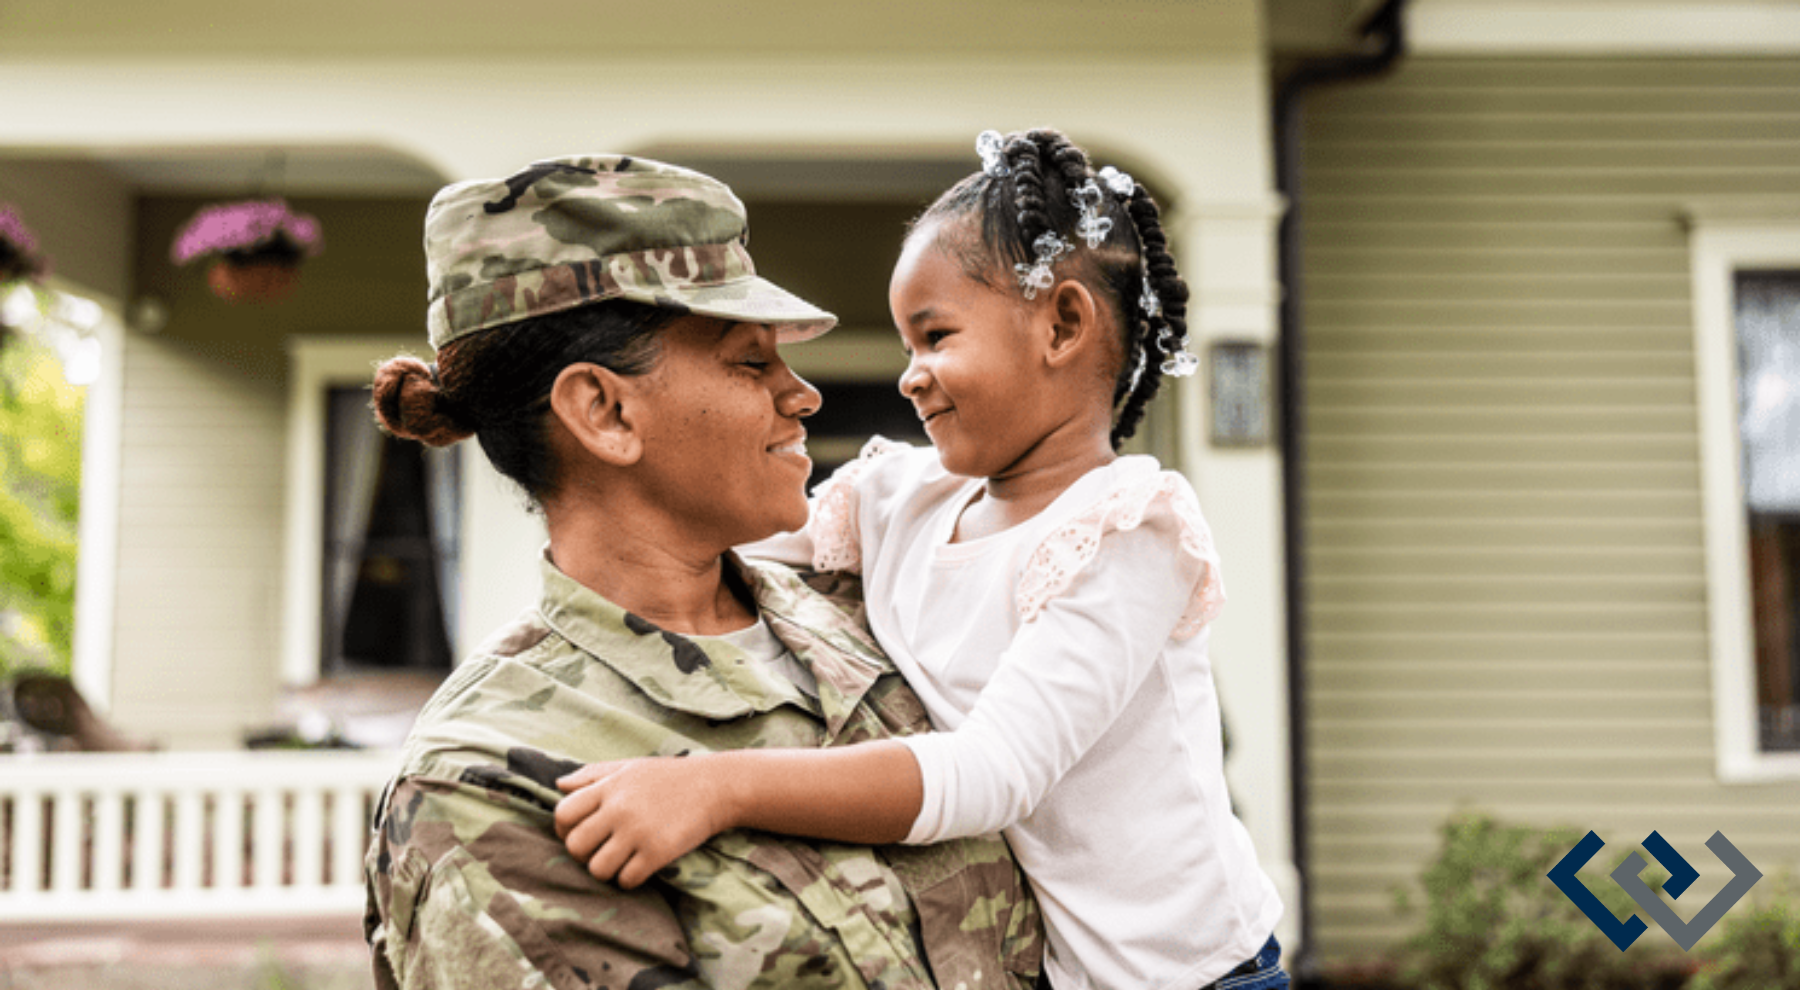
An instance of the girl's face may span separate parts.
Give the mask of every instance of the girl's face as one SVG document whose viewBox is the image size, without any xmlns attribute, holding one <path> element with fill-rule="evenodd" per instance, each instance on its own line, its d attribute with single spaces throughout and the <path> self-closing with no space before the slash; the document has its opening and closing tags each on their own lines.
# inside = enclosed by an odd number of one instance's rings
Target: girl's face
<svg viewBox="0 0 1800 990">
<path fill-rule="evenodd" d="M 696 537 L 727 548 L 802 527 L 809 516 L 804 487 L 811 471 L 801 420 L 819 409 L 820 393 L 790 370 L 777 351 L 775 328 L 690 315 L 665 328 L 658 366 L 643 379 L 651 398 L 644 408 L 645 476 L 659 500 Z"/>
<path fill-rule="evenodd" d="M 1034 327 L 1041 321 L 1039 302 L 1025 300 L 1005 281 L 996 289 L 967 276 L 960 262 L 940 244 L 944 222 L 918 229 L 907 239 L 889 284 L 890 311 L 910 360 L 898 386 L 915 408 L 947 471 L 967 477 L 992 477 L 1009 473 L 1049 429 L 1040 421 L 1045 407 L 1042 370 L 1033 342 Z"/>
</svg>

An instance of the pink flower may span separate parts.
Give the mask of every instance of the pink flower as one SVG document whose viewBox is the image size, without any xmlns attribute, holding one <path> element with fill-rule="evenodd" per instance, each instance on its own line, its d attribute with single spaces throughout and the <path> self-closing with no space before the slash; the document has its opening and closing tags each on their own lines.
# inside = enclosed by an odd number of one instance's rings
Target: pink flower
<svg viewBox="0 0 1800 990">
<path fill-rule="evenodd" d="M 0 204 L 0 282 L 22 279 L 37 280 L 48 270 L 48 262 L 38 253 L 36 238 L 10 205 Z"/>
<path fill-rule="evenodd" d="M 285 255 L 295 261 L 316 255 L 322 250 L 322 232 L 316 217 L 292 211 L 282 199 L 269 199 L 218 204 L 202 208 L 180 231 L 172 245 L 171 256 L 176 263 L 183 264 L 206 255 Z"/>
</svg>

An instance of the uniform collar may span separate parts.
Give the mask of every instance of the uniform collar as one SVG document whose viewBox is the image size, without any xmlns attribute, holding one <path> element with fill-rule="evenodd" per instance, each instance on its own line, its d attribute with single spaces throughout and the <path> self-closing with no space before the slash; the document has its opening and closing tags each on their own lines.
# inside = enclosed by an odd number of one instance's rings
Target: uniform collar
<svg viewBox="0 0 1800 990">
<path fill-rule="evenodd" d="M 812 589 L 784 566 L 762 562 L 750 565 L 728 552 L 723 564 L 742 581 L 779 639 L 818 677 L 820 698 L 815 702 L 790 684 L 771 684 L 752 669 L 750 659 L 736 647 L 717 638 L 691 637 L 663 629 L 607 600 L 556 568 L 546 551 L 541 562 L 543 595 L 539 608 L 548 624 L 566 639 L 621 675 L 661 706 L 709 719 L 726 720 L 766 712 L 788 703 L 825 720 L 828 738 L 836 736 L 878 677 L 895 669 L 852 615 Z"/>
</svg>

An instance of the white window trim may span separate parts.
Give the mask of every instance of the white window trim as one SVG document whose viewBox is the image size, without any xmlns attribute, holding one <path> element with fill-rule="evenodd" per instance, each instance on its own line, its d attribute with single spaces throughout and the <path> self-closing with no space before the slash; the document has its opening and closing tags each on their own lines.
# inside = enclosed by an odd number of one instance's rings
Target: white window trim
<svg viewBox="0 0 1800 990">
<path fill-rule="evenodd" d="M 324 521 L 326 393 L 328 388 L 370 384 L 375 366 L 396 354 L 419 351 L 417 338 L 356 338 L 295 336 L 289 342 L 290 365 L 288 415 L 283 623 L 281 682 L 288 687 L 302 687 L 320 680 L 320 619 L 322 603 L 323 532 Z M 456 630 L 452 630 L 452 649 L 457 648 Z"/>
<path fill-rule="evenodd" d="M 1734 276 L 1744 269 L 1800 268 L 1800 202 L 1708 205 L 1688 209 L 1694 315 L 1698 414 L 1700 434 L 1706 571 L 1713 690 L 1716 769 L 1721 782 L 1742 783 L 1800 779 L 1800 754 L 1766 754 L 1759 749 L 1755 695 L 1754 643 L 1747 526 L 1742 485 L 1738 406 Z"/>
</svg>

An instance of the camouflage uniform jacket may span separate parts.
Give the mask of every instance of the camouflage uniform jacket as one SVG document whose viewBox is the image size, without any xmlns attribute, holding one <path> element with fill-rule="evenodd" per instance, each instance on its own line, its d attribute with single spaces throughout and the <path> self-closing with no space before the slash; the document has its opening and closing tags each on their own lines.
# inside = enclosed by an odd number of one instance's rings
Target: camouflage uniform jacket
<svg viewBox="0 0 1800 990">
<path fill-rule="evenodd" d="M 621 610 L 544 562 L 543 601 L 456 670 L 422 711 L 402 755 L 402 768 L 379 805 L 364 869 L 369 898 L 365 922 L 379 988 L 855 988 L 974 990 L 1029 988 L 1038 968 L 1041 936 L 1036 908 L 1002 839 L 992 836 L 918 847 L 838 845 L 746 831 L 726 831 L 631 892 L 595 880 L 564 849 L 552 830 L 557 776 L 589 761 L 766 746 L 833 746 L 929 729 L 923 709 L 842 599 L 819 594 L 783 567 L 729 560 L 779 637 L 817 675 L 819 699 L 761 673 L 724 640 L 689 640 Z"/>
</svg>

